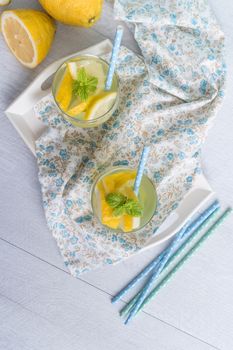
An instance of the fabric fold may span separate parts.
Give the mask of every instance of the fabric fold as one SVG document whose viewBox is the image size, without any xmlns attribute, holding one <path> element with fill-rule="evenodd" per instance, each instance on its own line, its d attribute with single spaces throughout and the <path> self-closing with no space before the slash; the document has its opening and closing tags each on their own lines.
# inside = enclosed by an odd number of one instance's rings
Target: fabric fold
<svg viewBox="0 0 233 350">
<path fill-rule="evenodd" d="M 117 69 L 120 80 L 120 101 L 118 109 L 109 120 L 98 128 L 88 129 L 77 129 L 64 120 L 50 96 L 45 98 L 35 106 L 36 113 L 49 127 L 37 142 L 36 149 L 43 200 L 48 225 L 58 244 L 66 264 L 74 276 L 106 264 L 114 263 L 133 254 L 144 247 L 146 243 L 156 232 L 159 226 L 176 207 L 201 173 L 201 148 L 222 99 L 225 80 L 225 67 L 223 51 L 224 37 L 206 1 L 150 1 L 116 0 L 114 6 L 117 17 L 134 25 L 134 34 L 142 53 L 142 59 L 126 48 L 121 48 Z M 144 141 L 151 144 L 150 160 L 146 170 L 149 177 L 154 181 L 158 195 L 158 207 L 152 220 L 143 230 L 133 234 L 118 234 L 104 227 L 93 217 L 90 201 L 91 187 L 95 177 L 109 166 L 124 165 L 136 168 Z"/>
</svg>

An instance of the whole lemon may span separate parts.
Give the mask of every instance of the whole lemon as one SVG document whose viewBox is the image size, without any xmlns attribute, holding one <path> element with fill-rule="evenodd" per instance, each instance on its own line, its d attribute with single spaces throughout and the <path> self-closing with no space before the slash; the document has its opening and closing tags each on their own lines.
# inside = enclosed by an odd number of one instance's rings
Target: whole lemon
<svg viewBox="0 0 233 350">
<path fill-rule="evenodd" d="M 38 0 L 43 7 L 52 17 L 61 22 L 65 24 L 82 26 L 85 27 L 89 27 L 93 25 L 100 17 L 101 13 L 103 0 Z"/>
</svg>

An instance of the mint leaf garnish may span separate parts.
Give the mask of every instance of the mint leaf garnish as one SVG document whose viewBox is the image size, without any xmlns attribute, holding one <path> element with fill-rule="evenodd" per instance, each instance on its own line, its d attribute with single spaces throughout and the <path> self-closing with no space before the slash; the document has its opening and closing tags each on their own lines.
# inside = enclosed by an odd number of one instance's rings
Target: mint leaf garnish
<svg viewBox="0 0 233 350">
<path fill-rule="evenodd" d="M 119 206 L 122 206 L 126 201 L 127 197 L 126 197 L 122 194 L 121 193 L 117 193 L 113 192 L 115 193 L 110 193 L 106 196 L 106 200 L 110 207 L 115 208 Z"/>
<path fill-rule="evenodd" d="M 138 217 L 142 216 L 143 210 L 143 209 L 140 203 L 132 199 L 128 199 L 126 203 L 124 205 L 125 211 L 128 215 Z"/>
<path fill-rule="evenodd" d="M 128 198 L 122 194 L 121 193 L 113 192 L 114 193 L 109 193 L 106 197 L 106 201 L 113 210 L 113 215 L 116 216 L 121 216 L 126 214 L 132 216 L 138 217 L 142 216 L 143 212 L 143 208 L 139 202 L 138 201 L 131 198 Z"/>
<path fill-rule="evenodd" d="M 95 92 L 96 88 L 97 88 L 98 78 L 91 76 L 89 76 L 88 81 L 88 87 L 90 92 Z"/>
<path fill-rule="evenodd" d="M 115 216 L 121 216 L 125 214 L 125 210 L 124 205 L 120 206 L 119 206 L 115 208 L 114 207 L 113 214 Z"/>
<path fill-rule="evenodd" d="M 90 93 L 96 92 L 95 91 L 97 87 L 98 81 L 98 80 L 99 79 L 94 76 L 91 76 L 87 74 L 85 69 L 83 67 L 79 69 L 78 70 L 77 78 L 73 83 L 73 92 L 75 96 L 79 96 L 81 100 L 82 101 L 86 101 Z"/>
</svg>

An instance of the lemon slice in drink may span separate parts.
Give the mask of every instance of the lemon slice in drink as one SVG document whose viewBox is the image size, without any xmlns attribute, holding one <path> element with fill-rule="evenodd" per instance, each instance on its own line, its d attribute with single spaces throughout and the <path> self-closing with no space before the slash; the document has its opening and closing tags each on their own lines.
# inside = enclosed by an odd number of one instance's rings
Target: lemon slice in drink
<svg viewBox="0 0 233 350">
<path fill-rule="evenodd" d="M 103 92 L 98 95 L 94 96 L 86 112 L 85 119 L 89 120 L 93 120 L 98 118 L 102 116 L 108 112 L 110 110 L 114 103 L 116 99 L 117 93 L 115 92 Z"/>
<path fill-rule="evenodd" d="M 129 232 L 133 230 L 138 228 L 140 225 L 140 221 L 141 221 L 140 217 L 131 216 L 126 214 L 122 216 L 120 224 L 120 228 L 125 232 Z M 137 197 L 134 192 L 133 189 L 134 179 L 129 179 L 129 180 L 124 183 L 126 184 L 124 184 L 119 187 L 118 186 L 118 191 L 123 194 L 128 198 L 133 199 L 137 201 Z M 131 176 L 130 175 L 135 177 L 135 174 L 133 173 L 129 174 L 124 174 L 129 176 Z"/>
<path fill-rule="evenodd" d="M 96 94 L 104 90 L 106 76 L 104 72 L 102 64 L 98 62 L 89 62 L 89 64 L 88 65 L 84 67 L 88 75 L 96 77 L 98 79 L 97 88 L 95 92 L 95 94 Z"/>
<path fill-rule="evenodd" d="M 119 225 L 123 232 L 129 232 L 136 229 L 140 226 L 140 217 L 135 217 L 127 215 L 124 215 L 121 220 L 120 225 Z"/>
<path fill-rule="evenodd" d="M 79 103 L 73 107 L 69 109 L 68 108 L 67 114 L 72 117 L 76 117 L 77 116 L 81 113 L 87 108 L 88 104 L 87 102 L 81 102 Z"/>
<path fill-rule="evenodd" d="M 1 21 L 1 28 L 5 41 L 16 58 L 24 65 L 30 68 L 33 68 L 39 64 L 46 56 L 52 43 L 55 31 L 55 25 L 53 20 L 46 14 L 40 11 L 25 9 L 18 9 L 16 10 L 10 10 L 2 12 Z"/>
<path fill-rule="evenodd" d="M 99 216 L 101 218 L 101 222 L 111 228 L 115 229 L 119 226 L 120 220 L 120 218 L 114 216 L 113 214 L 113 210 L 107 203 L 105 198 L 106 194 L 106 191 L 102 182 L 100 182 L 97 186 L 96 190 L 96 194 L 98 206 Z"/>
<path fill-rule="evenodd" d="M 89 61 L 85 62 L 80 63 L 80 62 L 71 61 L 67 63 L 67 66 L 69 71 L 71 75 L 73 80 L 76 80 L 77 78 L 78 70 L 81 68 L 87 69 L 85 68 L 89 65 Z"/>
<path fill-rule="evenodd" d="M 67 66 L 69 71 L 72 78 L 72 79 L 76 80 L 77 78 L 77 63 L 75 62 L 71 62 L 67 63 Z"/>
<path fill-rule="evenodd" d="M 129 232 L 138 228 L 140 225 L 141 220 L 140 217 L 128 215 L 129 214 L 126 214 L 122 216 L 120 226 L 123 232 Z M 137 197 L 133 191 L 134 190 L 130 187 L 132 186 L 128 187 L 126 185 L 119 188 L 119 192 L 123 193 L 125 195 L 129 198 L 136 200 L 137 200 Z M 130 184 L 130 186 L 132 181 L 133 183 L 133 180 L 129 180 L 128 182 L 128 186 Z"/>
<path fill-rule="evenodd" d="M 125 187 L 129 187 L 133 188 L 136 176 L 136 171 L 131 171 L 129 172 L 124 172 L 116 181 L 116 189 L 120 191 L 123 190 L 123 192 Z"/>
<path fill-rule="evenodd" d="M 72 95 L 72 78 L 68 69 L 66 68 L 65 70 L 61 81 L 56 92 L 55 98 L 60 108 L 64 111 L 66 111 L 71 101 Z"/>
<path fill-rule="evenodd" d="M 114 179 L 110 174 L 110 176 L 106 176 L 102 181 L 103 187 L 105 191 L 106 194 L 108 194 L 112 192 L 114 192 L 115 188 L 115 184 Z"/>
</svg>

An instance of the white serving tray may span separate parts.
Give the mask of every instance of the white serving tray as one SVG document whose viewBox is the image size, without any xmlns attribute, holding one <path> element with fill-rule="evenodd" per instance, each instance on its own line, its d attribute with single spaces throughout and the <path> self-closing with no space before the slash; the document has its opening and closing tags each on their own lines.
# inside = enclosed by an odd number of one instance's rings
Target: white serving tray
<svg viewBox="0 0 233 350">
<path fill-rule="evenodd" d="M 111 42 L 108 39 L 86 49 L 60 59 L 50 65 L 42 72 L 38 76 L 18 98 L 9 106 L 5 112 L 7 116 L 22 138 L 34 155 L 35 155 L 35 141 L 40 137 L 47 127 L 36 117 L 33 108 L 35 104 L 48 94 L 50 93 L 52 79 L 54 74 L 62 62 L 78 54 L 91 54 L 99 56 L 110 52 L 112 48 Z M 200 175 L 197 179 L 192 188 L 184 198 L 178 207 L 164 222 L 159 229 L 157 234 L 148 242 L 145 248 L 151 247 L 151 246 L 162 242 L 172 237 L 184 224 L 192 216 L 212 197 L 214 196 L 214 192 L 213 192 L 204 176 Z"/>
<path fill-rule="evenodd" d="M 52 79 L 54 74 L 60 65 L 66 60 L 78 54 L 92 54 L 97 56 L 105 54 L 111 51 L 112 47 L 111 41 L 107 39 L 97 44 L 86 49 L 60 59 L 51 64 L 43 71 L 36 78 L 13 103 L 9 106 L 5 112 L 11 122 L 32 152 L 35 156 L 35 142 L 42 134 L 46 128 L 46 127 L 36 116 L 33 109 L 34 105 L 44 97 L 50 93 Z"/>
</svg>

